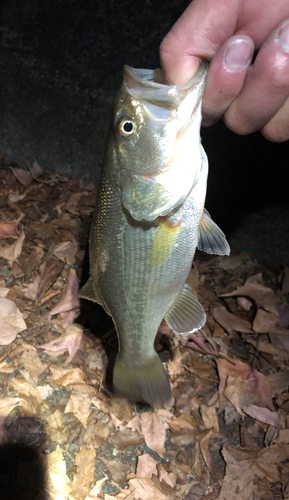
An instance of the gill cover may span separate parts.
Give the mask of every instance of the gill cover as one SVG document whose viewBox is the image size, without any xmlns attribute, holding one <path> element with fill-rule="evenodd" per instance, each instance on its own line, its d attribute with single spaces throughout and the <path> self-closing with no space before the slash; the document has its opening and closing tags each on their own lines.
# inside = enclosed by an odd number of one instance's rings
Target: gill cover
<svg viewBox="0 0 289 500">
<path fill-rule="evenodd" d="M 118 136 L 116 147 L 117 162 L 120 169 L 120 175 L 123 205 L 134 219 L 139 221 L 143 220 L 152 221 L 158 217 L 167 215 L 176 207 L 182 204 L 197 181 L 202 164 L 202 148 L 200 142 L 201 102 L 207 70 L 207 63 L 201 63 L 196 73 L 187 86 L 181 88 L 164 84 L 161 80 L 161 70 L 150 70 L 134 69 L 128 66 L 124 66 L 124 82 L 116 103 L 115 126 Z"/>
</svg>

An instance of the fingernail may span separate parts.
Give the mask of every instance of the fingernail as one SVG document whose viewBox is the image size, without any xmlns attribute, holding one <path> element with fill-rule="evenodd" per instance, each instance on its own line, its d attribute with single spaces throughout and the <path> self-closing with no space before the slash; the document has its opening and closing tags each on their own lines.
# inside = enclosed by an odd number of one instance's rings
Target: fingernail
<svg viewBox="0 0 289 500">
<path fill-rule="evenodd" d="M 276 38 L 278 43 L 284 51 L 289 52 L 289 22 L 287 21 L 286 23 L 277 30 L 277 36 Z"/>
<path fill-rule="evenodd" d="M 232 70 L 239 70 L 244 69 L 248 65 L 251 60 L 253 54 L 254 48 L 252 44 L 248 41 L 244 39 L 234 39 L 229 45 L 225 53 L 224 61 L 227 67 Z"/>
</svg>

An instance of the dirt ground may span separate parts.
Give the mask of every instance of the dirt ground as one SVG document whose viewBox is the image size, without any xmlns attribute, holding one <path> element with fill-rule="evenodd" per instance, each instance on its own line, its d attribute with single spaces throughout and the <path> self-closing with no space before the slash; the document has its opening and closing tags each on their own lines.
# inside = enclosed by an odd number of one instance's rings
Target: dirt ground
<svg viewBox="0 0 289 500">
<path fill-rule="evenodd" d="M 87 241 L 96 194 L 95 185 L 45 172 L 35 163 L 29 172 L 0 161 L 0 500 L 80 500 L 105 499 L 166 500 L 173 499 L 196 500 L 204 498 L 211 500 L 289 500 L 289 268 L 284 267 L 276 274 L 253 261 L 245 254 L 227 257 L 213 257 L 198 253 L 187 281 L 206 310 L 207 324 L 192 336 L 181 337 L 172 333 L 166 324 L 162 324 L 156 338 L 156 347 L 169 375 L 173 393 L 172 401 L 164 408 L 153 408 L 114 397 L 111 391 L 111 368 L 117 349 L 117 339 L 111 320 L 98 305 L 78 300 L 78 288 L 88 277 Z"/>
</svg>

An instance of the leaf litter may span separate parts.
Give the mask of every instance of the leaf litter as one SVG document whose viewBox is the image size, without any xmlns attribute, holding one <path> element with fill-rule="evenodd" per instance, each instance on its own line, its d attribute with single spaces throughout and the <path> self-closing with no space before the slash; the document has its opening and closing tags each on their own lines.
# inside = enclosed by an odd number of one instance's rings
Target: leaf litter
<svg viewBox="0 0 289 500">
<path fill-rule="evenodd" d="M 16 443 L 34 452 L 29 457 L 16 456 L 18 471 L 0 470 L 0 498 L 12 497 L 23 498 L 83 500 L 96 499 L 168 500 L 172 499 L 273 500 L 289 499 L 289 271 L 286 267 L 277 273 L 251 261 L 246 254 L 228 257 L 213 257 L 198 253 L 188 281 L 206 310 L 207 323 L 199 332 L 187 337 L 179 337 L 171 332 L 164 321 L 156 337 L 156 347 L 169 375 L 173 394 L 172 401 L 164 408 L 152 408 L 115 397 L 111 392 L 111 364 L 117 350 L 117 341 L 112 322 L 99 306 L 78 299 L 79 284 L 84 282 L 88 274 L 87 241 L 96 195 L 95 186 L 44 171 L 36 164 L 27 172 L 0 160 L 0 454 Z M 23 485 L 36 466 L 45 470 L 45 479 L 33 497 Z"/>
</svg>

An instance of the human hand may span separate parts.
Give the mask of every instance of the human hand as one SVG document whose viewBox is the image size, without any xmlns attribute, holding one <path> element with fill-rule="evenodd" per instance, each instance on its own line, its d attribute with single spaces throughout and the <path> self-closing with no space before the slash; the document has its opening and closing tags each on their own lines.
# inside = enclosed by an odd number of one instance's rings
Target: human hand
<svg viewBox="0 0 289 500">
<path fill-rule="evenodd" d="M 238 134 L 246 134 L 259 130 L 271 141 L 280 142 L 289 139 L 289 0 L 194 0 L 179 19 L 162 42 L 160 50 L 160 58 L 168 82 L 180 86 L 185 85 L 193 75 L 201 59 L 211 60 L 203 100 L 203 126 L 210 126 L 222 117 L 229 128 Z M 251 64 L 254 49 L 258 50 L 255 62 Z"/>
</svg>

